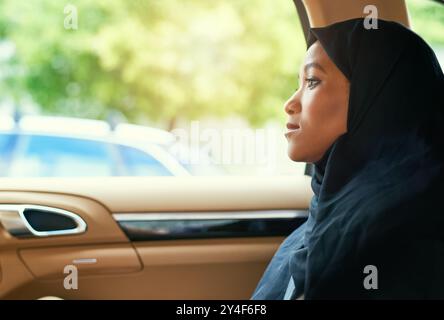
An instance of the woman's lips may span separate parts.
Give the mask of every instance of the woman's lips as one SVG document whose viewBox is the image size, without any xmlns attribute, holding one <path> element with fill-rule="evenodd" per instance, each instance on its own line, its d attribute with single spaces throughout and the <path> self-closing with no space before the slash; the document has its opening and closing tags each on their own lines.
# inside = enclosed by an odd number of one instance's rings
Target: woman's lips
<svg viewBox="0 0 444 320">
<path fill-rule="evenodd" d="M 299 129 L 299 125 L 290 123 L 287 123 L 286 126 L 288 130 L 294 130 Z"/>
<path fill-rule="evenodd" d="M 289 135 L 294 132 L 298 131 L 300 128 L 300 126 L 296 124 L 291 123 L 287 123 L 286 126 L 288 130 L 285 134 L 286 137 L 288 138 Z"/>
</svg>

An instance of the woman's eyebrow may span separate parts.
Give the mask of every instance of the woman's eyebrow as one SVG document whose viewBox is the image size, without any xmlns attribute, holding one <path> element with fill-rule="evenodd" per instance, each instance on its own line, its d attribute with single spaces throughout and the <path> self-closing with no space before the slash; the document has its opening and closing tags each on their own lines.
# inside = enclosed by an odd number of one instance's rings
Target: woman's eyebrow
<svg viewBox="0 0 444 320">
<path fill-rule="evenodd" d="M 304 67 L 304 72 L 308 72 L 306 71 L 311 68 L 316 68 L 320 70 L 326 74 L 326 71 L 325 70 L 319 63 L 315 62 L 309 62 L 311 63 L 307 63 Z"/>
</svg>

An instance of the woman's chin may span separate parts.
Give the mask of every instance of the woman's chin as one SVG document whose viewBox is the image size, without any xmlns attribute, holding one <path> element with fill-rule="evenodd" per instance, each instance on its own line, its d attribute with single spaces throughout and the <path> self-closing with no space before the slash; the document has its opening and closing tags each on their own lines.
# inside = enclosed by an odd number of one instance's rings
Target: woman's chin
<svg viewBox="0 0 444 320">
<path fill-rule="evenodd" d="M 321 155 L 316 155 L 310 150 L 306 149 L 301 146 L 297 146 L 291 143 L 289 143 L 287 152 L 288 156 L 292 161 L 297 162 L 304 162 L 309 163 L 314 162 L 321 158 L 323 156 Z"/>
<path fill-rule="evenodd" d="M 293 161 L 297 162 L 301 162 L 305 161 L 304 158 L 305 158 L 302 152 L 299 151 L 302 151 L 298 149 L 293 146 L 289 145 L 288 148 L 288 157 Z"/>
</svg>

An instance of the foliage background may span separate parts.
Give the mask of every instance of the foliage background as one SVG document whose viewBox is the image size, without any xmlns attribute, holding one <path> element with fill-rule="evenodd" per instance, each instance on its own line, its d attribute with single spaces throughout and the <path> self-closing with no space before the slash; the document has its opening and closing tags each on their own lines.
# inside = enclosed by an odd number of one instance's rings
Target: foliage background
<svg viewBox="0 0 444 320">
<path fill-rule="evenodd" d="M 207 116 L 222 117 L 233 115 L 243 118 L 253 127 L 262 126 L 267 120 L 283 120 L 282 105 L 297 87 L 297 71 L 305 53 L 305 43 L 293 3 L 289 0 L 212 0 L 73 0 L 69 2 L 78 9 L 78 30 L 64 29 L 64 9 L 68 2 L 48 0 L 19 1 L 15 0 L 0 0 L 0 100 L 9 100 L 19 109 L 28 102 L 34 104 L 41 113 L 103 119 L 117 113 L 134 123 L 152 123 L 171 130 L 179 120 L 192 120 Z M 428 0 L 409 0 L 408 4 L 415 30 L 433 45 L 444 46 L 444 7 Z"/>
</svg>

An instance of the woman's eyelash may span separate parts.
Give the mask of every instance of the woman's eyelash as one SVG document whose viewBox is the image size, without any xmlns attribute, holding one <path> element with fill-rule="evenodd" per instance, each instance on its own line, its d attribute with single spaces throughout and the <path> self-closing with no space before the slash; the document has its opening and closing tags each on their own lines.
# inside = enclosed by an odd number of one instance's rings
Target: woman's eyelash
<svg viewBox="0 0 444 320">
<path fill-rule="evenodd" d="M 308 87 L 311 89 L 315 88 L 320 82 L 320 80 L 316 78 L 312 77 L 310 78 L 305 78 L 305 80 L 308 84 Z"/>
</svg>

